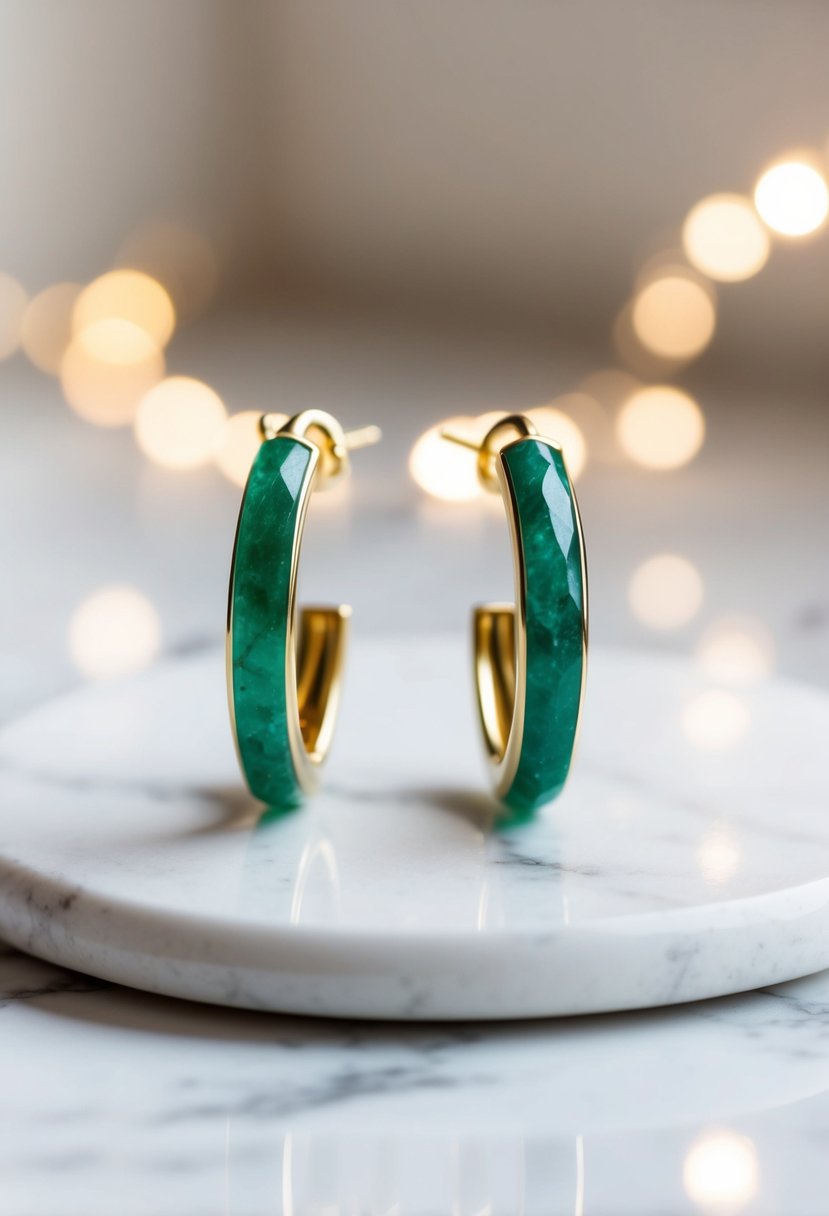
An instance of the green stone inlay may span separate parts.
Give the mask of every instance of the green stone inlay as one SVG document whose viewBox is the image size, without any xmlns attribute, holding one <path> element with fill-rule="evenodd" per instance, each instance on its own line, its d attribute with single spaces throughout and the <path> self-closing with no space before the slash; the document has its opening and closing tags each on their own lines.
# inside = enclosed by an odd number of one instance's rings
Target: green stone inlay
<svg viewBox="0 0 829 1216">
<path fill-rule="evenodd" d="M 571 763 L 579 715 L 584 659 L 584 603 L 586 576 L 582 557 L 575 497 L 560 451 L 541 439 L 525 438 L 502 450 L 501 458 L 516 504 L 519 541 L 523 554 L 526 613 L 526 693 L 523 737 L 517 772 L 504 800 L 513 811 L 529 812 L 556 797 L 564 785 Z"/>
<path fill-rule="evenodd" d="M 231 650 L 233 705 L 237 743 L 245 777 L 253 795 L 273 807 L 284 808 L 296 805 L 302 797 L 289 745 L 286 687 L 286 663 L 290 600 L 290 574 L 297 530 L 301 525 L 302 506 L 313 472 L 313 451 L 307 444 L 287 435 L 280 435 L 261 444 L 248 479 L 238 524 L 231 589 Z"/>
</svg>

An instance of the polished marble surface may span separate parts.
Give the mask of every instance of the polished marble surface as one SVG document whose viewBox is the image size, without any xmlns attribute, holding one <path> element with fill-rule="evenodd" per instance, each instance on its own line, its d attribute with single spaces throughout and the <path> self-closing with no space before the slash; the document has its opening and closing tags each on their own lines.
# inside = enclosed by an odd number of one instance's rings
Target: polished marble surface
<svg viewBox="0 0 829 1216">
<path fill-rule="evenodd" d="M 651 1012 L 510 1025 L 392 1026 L 307 1020 L 200 1006 L 114 987 L 10 951 L 0 958 L 0 1212 L 5 1216 L 165 1216 L 354 1216 L 354 1212 L 418 1216 L 745 1213 L 749 1216 L 825 1216 L 829 1190 L 827 1076 L 829 980 L 821 975 L 757 993 Z M 347 423 L 380 422 L 384 444 L 361 455 L 346 496 L 313 507 L 302 568 L 307 598 L 349 600 L 358 631 L 396 637 L 463 630 L 471 602 L 510 594 L 509 547 L 496 512 L 426 501 L 404 474 L 408 448 L 421 429 L 450 414 L 538 403 L 572 388 L 608 354 L 486 336 L 412 333 L 347 319 L 238 313 L 181 330 L 170 349 L 170 371 L 206 378 L 233 409 L 333 406 Z M 594 641 L 690 655 L 718 620 L 736 613 L 761 623 L 773 637 L 772 663 L 781 674 L 829 687 L 829 606 L 826 461 L 829 416 L 822 396 L 735 379 L 717 382 L 692 371 L 688 381 L 707 417 L 707 442 L 697 461 L 667 478 L 603 459 L 596 440 L 578 487 L 591 561 L 591 631 Z M 69 412 L 56 385 L 16 357 L 1 365 L 4 424 L 0 474 L 10 508 L 0 520 L 10 593 L 0 598 L 1 712 L 6 723 L 82 681 L 66 647 L 68 621 L 99 587 L 127 582 L 146 595 L 160 613 L 164 653 L 178 656 L 221 641 L 227 569 L 239 492 L 212 470 L 178 474 L 141 462 L 130 433 L 89 427 Z M 679 553 L 697 566 L 705 592 L 699 613 L 674 631 L 654 631 L 631 611 L 627 587 L 637 564 L 660 552 Z M 715 841 L 709 858 L 728 869 L 734 857 L 728 838 Z M 117 750 L 118 722 L 111 723 L 99 751 Z"/>
<path fill-rule="evenodd" d="M 233 752 L 225 702 L 223 654 L 212 650 L 71 695 L 26 717 L 0 734 L 0 933 L 37 956 L 151 991 L 256 1009 L 374 1018 L 477 1019 L 566 1015 L 656 1006 L 720 995 L 807 975 L 829 964 L 829 837 L 823 821 L 829 783 L 821 757 L 829 729 L 829 695 L 773 679 L 742 694 L 739 719 L 708 712 L 700 737 L 695 708 L 712 694 L 707 680 L 688 662 L 610 650 L 593 655 L 580 751 L 565 794 L 527 822 L 500 821 L 490 799 L 474 714 L 468 641 L 451 639 L 357 642 L 350 657 L 340 736 L 322 791 L 299 811 L 267 815 L 245 792 Z M 380 689 L 398 706 L 390 715 Z"/>
<path fill-rule="evenodd" d="M 3 1079 L 0 1210 L 12 1216 L 144 1216 L 307 1216 L 398 1213 L 402 1216 L 551 1216 L 741 1212 L 749 1216 L 821 1216 L 825 1212 L 826 1140 L 829 1130 L 829 979 L 825 974 L 746 995 L 651 1012 L 515 1024 L 419 1027 L 301 1019 L 225 1010 L 131 992 L 7 951 L 0 958 L 0 1063 Z"/>
</svg>

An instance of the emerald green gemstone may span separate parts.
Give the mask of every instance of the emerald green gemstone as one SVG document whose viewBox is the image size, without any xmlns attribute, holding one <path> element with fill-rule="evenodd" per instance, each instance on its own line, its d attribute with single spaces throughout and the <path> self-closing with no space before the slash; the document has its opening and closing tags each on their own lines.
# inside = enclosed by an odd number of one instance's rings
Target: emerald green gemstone
<svg viewBox="0 0 829 1216">
<path fill-rule="evenodd" d="M 252 794 L 274 808 L 297 806 L 302 797 L 290 751 L 286 686 L 286 666 L 290 604 L 290 576 L 297 533 L 302 521 L 302 507 L 313 473 L 313 451 L 308 444 L 287 435 L 281 435 L 262 443 L 248 478 L 239 519 L 231 578 L 230 605 L 231 634 L 230 648 L 235 729 L 242 769 Z"/>
<path fill-rule="evenodd" d="M 526 694 L 523 735 L 517 773 L 503 801 L 515 812 L 528 813 L 557 796 L 565 783 L 572 760 L 581 701 L 585 645 L 585 600 L 586 578 L 575 495 L 560 451 L 540 438 L 525 438 L 505 448 L 500 455 L 516 506 L 519 542 L 523 555 L 526 614 Z"/>
</svg>

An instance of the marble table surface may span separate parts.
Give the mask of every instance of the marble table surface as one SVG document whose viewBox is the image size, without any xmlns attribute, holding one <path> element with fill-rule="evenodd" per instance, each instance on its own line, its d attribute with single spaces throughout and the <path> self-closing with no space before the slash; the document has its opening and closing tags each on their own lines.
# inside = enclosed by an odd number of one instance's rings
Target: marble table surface
<svg viewBox="0 0 829 1216">
<path fill-rule="evenodd" d="M 39 962 L 9 949 L 0 954 L 0 1069 L 3 1080 L 0 1211 L 11 1216 L 272 1216 L 311 1214 L 570 1216 L 654 1216 L 700 1212 L 821 1216 L 825 1213 L 829 1124 L 829 976 L 824 974 L 744 995 L 660 1011 L 512 1025 L 408 1026 L 300 1019 L 221 1009 L 132 992 Z"/>
<path fill-rule="evenodd" d="M 751 1216 L 825 1216 L 829 1186 L 829 972 L 752 993 L 660 1010 L 504 1025 L 406 1026 L 320 1020 L 229 1010 L 140 993 L 45 963 L 7 947 L 0 955 L 0 1213 L 4 1216 L 508 1216 L 676 1216 L 729 1213 Z M 208 379 L 233 409 L 336 404 L 349 425 L 378 421 L 387 433 L 384 445 L 362 454 L 347 509 L 322 514 L 303 560 L 308 597 L 348 599 L 367 629 L 379 634 L 461 630 L 471 602 L 509 592 L 508 547 L 474 505 L 452 508 L 423 500 L 404 473 L 408 450 L 420 430 L 446 416 L 538 402 L 572 388 L 599 365 L 595 352 L 440 335 L 438 341 L 306 321 L 241 315 L 181 331 L 170 350 L 170 371 Z M 760 623 L 774 639 L 774 664 L 782 674 L 829 686 L 826 457 L 829 421 L 824 402 L 737 381 L 718 385 L 691 377 L 709 428 L 700 459 L 668 479 L 591 457 L 578 491 L 590 542 L 592 635 L 599 642 L 692 654 L 708 629 L 734 613 Z M 0 712 L 6 722 L 80 682 L 67 648 L 67 626 L 80 606 L 102 586 L 129 583 L 156 605 L 167 655 L 218 642 L 238 490 L 208 469 L 177 475 L 140 461 L 129 433 L 90 428 L 69 413 L 56 385 L 15 357 L 0 368 L 5 427 L 0 472 L 9 503 L 0 525 L 11 590 L 0 599 Z M 664 552 L 681 554 L 697 566 L 705 593 L 699 613 L 674 631 L 653 630 L 629 610 L 628 582 L 640 562 Z"/>
<path fill-rule="evenodd" d="M 829 965 L 829 781 L 821 757 L 829 729 L 829 694 L 774 677 L 730 700 L 691 662 L 618 649 L 592 650 L 581 739 L 563 796 L 527 820 L 509 821 L 491 797 L 472 693 L 472 655 L 468 637 L 368 640 L 355 628 L 347 659 L 338 733 L 318 794 L 292 813 L 267 813 L 243 788 L 227 719 L 224 652 L 211 648 L 61 698 L 0 731 L 0 935 L 41 958 L 152 992 L 272 1012 L 411 1020 L 478 1020 L 568 1015 L 653 1007 L 738 992 L 811 974 Z"/>
</svg>

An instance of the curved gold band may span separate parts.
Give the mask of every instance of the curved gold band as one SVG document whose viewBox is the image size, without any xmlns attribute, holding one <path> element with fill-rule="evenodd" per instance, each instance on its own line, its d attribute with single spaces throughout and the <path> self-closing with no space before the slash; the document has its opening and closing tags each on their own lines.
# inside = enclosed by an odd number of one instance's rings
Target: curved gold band
<svg viewBox="0 0 829 1216">
<path fill-rule="evenodd" d="M 512 604 L 488 604 L 475 609 L 473 627 L 475 686 L 484 742 L 492 768 L 496 794 L 515 812 L 528 812 L 558 796 L 569 771 L 579 725 L 586 670 L 587 630 L 587 576 L 583 537 L 577 501 L 559 445 L 538 433 L 530 418 L 510 414 L 498 420 L 480 442 L 444 432 L 444 437 L 477 451 L 479 481 L 486 490 L 501 494 L 509 526 L 513 552 L 516 602 Z"/>
<path fill-rule="evenodd" d="M 510 604 L 489 604 L 475 608 L 473 618 L 473 642 L 477 697 L 486 750 L 492 761 L 497 764 L 503 760 L 512 728 L 516 693 L 516 631 L 515 608 Z"/>
<path fill-rule="evenodd" d="M 297 611 L 297 587 L 300 552 L 308 506 L 313 492 L 348 472 L 348 449 L 375 441 L 379 434 L 374 427 L 347 436 L 332 415 L 311 409 L 277 425 L 273 415 L 263 415 L 260 425 L 264 441 L 251 470 L 242 503 L 231 570 L 228 622 L 228 685 L 232 726 L 241 765 L 252 793 L 273 806 L 295 806 L 300 794 L 314 791 L 332 738 L 342 683 L 350 608 L 313 606 Z"/>
<path fill-rule="evenodd" d="M 337 480 L 349 474 L 348 451 L 377 441 L 380 431 L 372 426 L 347 434 L 333 416 L 322 410 L 310 409 L 294 416 L 271 433 L 268 414 L 261 421 L 262 434 L 285 434 L 310 443 L 319 452 L 319 460 L 308 492 L 300 506 L 299 522 L 295 535 L 291 566 L 290 602 L 286 646 L 286 696 L 290 750 L 298 783 L 305 793 L 313 793 L 318 785 L 319 771 L 330 748 L 340 700 L 351 613 L 350 605 L 306 606 L 297 611 L 297 582 L 301 544 L 311 489 L 327 489 Z"/>
<path fill-rule="evenodd" d="M 311 793 L 317 788 L 319 770 L 330 748 L 340 699 L 351 610 L 348 605 L 330 606 L 304 606 L 298 611 L 292 604 L 287 641 L 286 687 L 289 741 L 297 779 L 304 792 Z"/>
<path fill-rule="evenodd" d="M 495 794 L 502 799 L 507 794 L 515 778 L 523 747 L 527 673 L 527 623 L 526 576 L 517 507 L 510 483 L 505 476 L 502 462 L 498 459 L 489 489 L 501 492 L 508 522 L 514 566 L 515 604 L 486 604 L 475 608 L 473 618 L 473 637 L 477 700 L 486 750 L 494 770 Z"/>
</svg>

